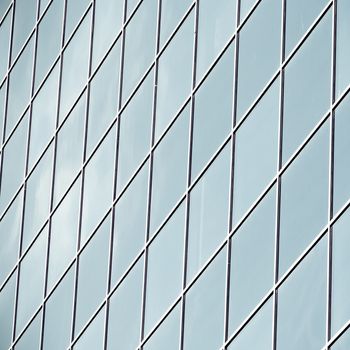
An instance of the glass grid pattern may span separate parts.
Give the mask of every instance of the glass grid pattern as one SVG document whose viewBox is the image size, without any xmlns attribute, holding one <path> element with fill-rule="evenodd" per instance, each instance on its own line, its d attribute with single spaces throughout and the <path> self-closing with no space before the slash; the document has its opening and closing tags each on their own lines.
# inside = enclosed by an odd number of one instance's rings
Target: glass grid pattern
<svg viewBox="0 0 350 350">
<path fill-rule="evenodd" d="M 0 350 L 31 349 L 228 349 L 252 349 L 252 339 L 258 339 L 260 349 L 336 349 L 347 344 L 350 325 L 349 303 L 344 296 L 350 285 L 345 269 L 350 260 L 343 247 L 348 243 L 350 194 L 346 177 L 349 172 L 347 135 L 350 93 L 346 42 L 348 5 L 345 0 L 316 1 L 268 0 L 224 0 L 222 5 L 211 1 L 137 0 L 8 0 L 0 3 L 0 243 Z M 304 79 L 308 91 L 301 96 L 291 74 Z M 259 42 L 262 28 L 269 34 L 273 24 L 273 42 Z M 313 116 L 305 124 L 294 115 L 304 109 Z M 296 146 L 284 157 L 286 133 Z M 261 54 L 243 61 L 257 48 Z M 324 58 L 314 66 L 319 50 Z M 302 238 L 290 230 L 305 232 Z M 248 61 L 256 66 L 249 72 Z M 292 105 L 299 96 L 300 106 Z M 246 83 L 250 94 L 244 97 Z"/>
</svg>

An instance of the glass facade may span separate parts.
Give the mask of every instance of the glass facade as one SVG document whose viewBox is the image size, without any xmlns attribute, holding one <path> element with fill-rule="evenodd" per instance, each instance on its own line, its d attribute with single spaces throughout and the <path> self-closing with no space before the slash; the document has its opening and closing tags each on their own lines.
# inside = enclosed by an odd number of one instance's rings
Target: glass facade
<svg viewBox="0 0 350 350">
<path fill-rule="evenodd" d="M 350 346 L 350 76 L 350 8 L 348 0 L 0 0 L 0 350 L 290 350 L 348 350 Z"/>
</svg>

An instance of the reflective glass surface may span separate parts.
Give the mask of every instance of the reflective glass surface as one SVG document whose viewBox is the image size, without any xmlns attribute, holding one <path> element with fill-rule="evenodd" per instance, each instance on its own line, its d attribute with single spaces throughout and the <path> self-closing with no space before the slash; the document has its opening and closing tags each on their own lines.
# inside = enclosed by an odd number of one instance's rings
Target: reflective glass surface
<svg viewBox="0 0 350 350">
<path fill-rule="evenodd" d="M 2 53 L 2 58 L 0 62 L 0 80 L 1 82 L 3 78 L 7 71 L 8 65 L 8 53 L 10 45 L 10 41 L 9 39 L 11 26 L 11 19 L 12 11 L 10 11 L 2 22 L 0 26 L 0 50 Z"/>
<path fill-rule="evenodd" d="M 15 350 L 40 349 L 40 341 L 41 319 L 41 312 L 40 312 L 31 323 L 14 347 Z"/>
<path fill-rule="evenodd" d="M 350 344 L 350 333 L 348 329 L 336 342 L 334 345 L 332 345 L 330 349 L 333 350 L 346 350 L 349 348 Z"/>
</svg>

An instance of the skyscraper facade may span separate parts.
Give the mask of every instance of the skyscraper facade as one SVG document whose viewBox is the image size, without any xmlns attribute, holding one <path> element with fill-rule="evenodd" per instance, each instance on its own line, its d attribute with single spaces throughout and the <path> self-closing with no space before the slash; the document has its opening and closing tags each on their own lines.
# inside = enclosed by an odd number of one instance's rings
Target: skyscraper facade
<svg viewBox="0 0 350 350">
<path fill-rule="evenodd" d="M 0 350 L 350 350 L 350 42 L 350 1 L 344 0 L 0 0 Z"/>
</svg>

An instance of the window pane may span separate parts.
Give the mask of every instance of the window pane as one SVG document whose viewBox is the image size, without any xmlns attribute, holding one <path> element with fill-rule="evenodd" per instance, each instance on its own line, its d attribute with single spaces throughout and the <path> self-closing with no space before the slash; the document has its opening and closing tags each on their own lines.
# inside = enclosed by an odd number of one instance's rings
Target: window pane
<svg viewBox="0 0 350 350">
<path fill-rule="evenodd" d="M 150 233 L 153 234 L 186 190 L 187 179 L 188 151 L 188 134 L 189 116 L 190 112 L 189 105 L 186 107 L 165 136 L 154 152 L 153 174 L 152 181 L 151 216 Z"/>
<path fill-rule="evenodd" d="M 265 0 L 258 6 L 242 29 L 239 36 L 238 84 L 237 99 L 237 120 L 240 120 L 243 115 L 276 71 L 279 65 L 280 59 L 280 47 L 281 7 L 281 1 L 269 0 Z"/>
<path fill-rule="evenodd" d="M 65 43 L 69 39 L 74 29 L 77 25 L 83 14 L 86 10 L 90 2 L 90 0 L 67 0 L 66 3 L 66 10 L 65 33 Z M 96 11 L 97 6 L 96 4 L 95 13 L 95 17 L 97 16 Z M 96 30 L 96 26 L 95 29 L 93 30 Z"/>
<path fill-rule="evenodd" d="M 195 349 L 208 350 L 219 349 L 223 341 L 224 321 L 225 274 L 226 270 L 226 249 L 223 249 L 208 267 L 196 282 L 191 288 L 186 295 L 185 319 L 184 332 L 184 350 L 191 350 Z"/>
<path fill-rule="evenodd" d="M 8 64 L 8 59 L 10 40 L 9 41 L 10 35 L 12 11 L 9 11 L 2 23 L 0 29 L 0 50 L 2 57 L 1 61 L 0 62 L 0 80 L 1 82 L 4 76 L 7 72 Z M 2 14 L 0 14 L 0 19 L 2 16 Z"/>
<path fill-rule="evenodd" d="M 120 349 L 127 350 L 134 350 L 137 346 L 140 340 L 141 307 L 142 303 L 143 270 L 143 258 L 141 258 L 129 273 L 123 282 L 112 295 L 110 301 L 107 347 L 108 350 Z"/>
<path fill-rule="evenodd" d="M 235 30 L 236 12 L 236 0 L 224 0 L 219 3 L 209 0 L 202 0 L 199 4 L 198 36 L 197 59 L 196 73 L 198 82 L 233 34 Z M 233 67 L 233 56 L 230 62 Z"/>
<path fill-rule="evenodd" d="M 265 189 L 276 173 L 277 169 L 278 145 L 279 92 L 279 79 L 270 88 L 240 127 L 236 133 L 235 146 L 234 177 L 234 188 L 233 220 L 237 224 L 244 214 L 258 197 L 261 192 Z"/>
<path fill-rule="evenodd" d="M 240 0 L 240 15 L 241 23 L 245 18 L 246 16 L 253 6 L 257 1 L 258 0 Z"/>
<path fill-rule="evenodd" d="M 39 349 L 40 347 L 40 343 L 41 321 L 41 311 L 35 318 L 25 332 L 21 337 L 13 349 L 18 350 Z"/>
<path fill-rule="evenodd" d="M 125 30 L 125 43 L 123 77 L 123 89 L 122 91 L 123 101 L 125 101 L 147 70 L 154 58 L 155 52 L 157 21 L 157 0 L 143 0 L 136 13 L 128 24 Z"/>
<path fill-rule="evenodd" d="M 185 222 L 185 204 L 181 205 L 162 229 L 150 246 L 148 250 L 147 282 L 146 299 L 145 326 L 145 334 L 147 334 L 154 326 L 158 320 L 166 311 L 175 300 L 180 293 L 182 289 L 183 263 L 184 234 Z"/>
<path fill-rule="evenodd" d="M 4 114 L 5 98 L 5 94 L 7 86 L 7 82 L 6 80 L 0 88 L 0 145 L 2 145 L 3 126 L 4 120 Z"/>
<path fill-rule="evenodd" d="M 275 216 L 276 210 L 275 201 L 276 195 L 274 187 L 258 205 L 243 224 L 234 235 L 232 239 L 230 282 L 229 323 L 229 334 L 232 334 L 273 286 L 274 280 L 274 257 L 275 235 Z"/>
<path fill-rule="evenodd" d="M 280 221 L 279 272 L 281 277 L 291 264 L 302 252 L 321 230 L 327 222 L 328 204 L 328 174 L 329 134 L 328 123 L 325 123 L 318 132 L 298 157 L 282 176 L 281 195 L 281 208 Z"/>
<path fill-rule="evenodd" d="M 188 254 L 187 281 L 190 281 L 201 267 L 227 235 L 228 225 L 229 182 L 230 168 L 230 144 L 228 144 L 221 152 L 214 162 L 199 181 L 190 193 L 190 211 L 189 222 L 188 245 Z"/>
<path fill-rule="evenodd" d="M 149 167 L 147 162 L 143 167 L 132 182 L 126 191 L 118 201 L 115 207 L 115 217 L 113 251 L 112 282 L 112 286 L 116 283 L 143 247 L 145 243 L 147 210 L 148 208 L 148 177 Z"/>
<path fill-rule="evenodd" d="M 283 142 L 282 157 L 284 162 L 288 159 L 313 128 L 328 109 L 330 104 L 331 72 L 331 26 L 332 22 L 331 11 L 328 12 L 319 24 L 307 39 L 287 66 L 285 71 L 284 94 L 283 131 Z"/>
<path fill-rule="evenodd" d="M 2 18 L 9 6 L 11 2 L 11 0 L 4 0 L 0 2 L 0 18 Z"/>
<path fill-rule="evenodd" d="M 191 92 L 192 80 L 193 43 L 194 37 L 194 17 L 193 10 L 186 19 L 179 30 L 166 48 L 159 59 L 157 90 L 156 115 L 155 135 L 157 140 Z"/>
<path fill-rule="evenodd" d="M 326 289 L 327 267 L 327 259 L 326 244 L 327 240 L 324 237 L 317 245 L 293 272 L 278 290 L 277 341 L 277 350 L 290 350 L 300 349 L 317 350 L 322 348 L 325 342 L 327 290 Z"/>
<path fill-rule="evenodd" d="M 195 96 L 193 136 L 192 165 L 192 170 L 191 176 L 194 180 L 204 166 L 229 134 L 232 128 L 232 110 L 233 88 L 233 69 L 234 49 L 233 45 L 231 45 L 214 68 L 198 91 Z"/>
<path fill-rule="evenodd" d="M 350 333 L 349 328 L 336 342 L 330 349 L 333 350 L 348 350 L 350 346 Z"/>
</svg>

